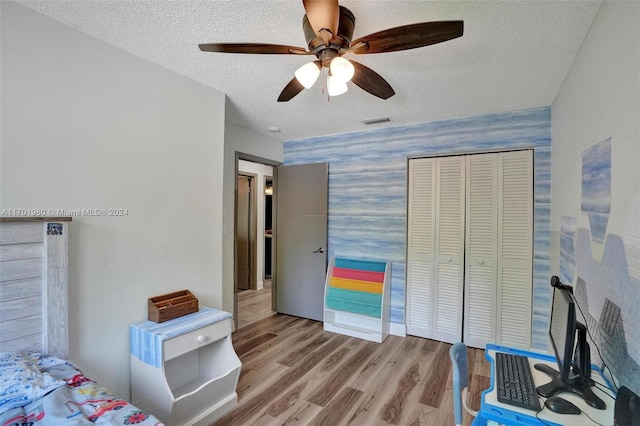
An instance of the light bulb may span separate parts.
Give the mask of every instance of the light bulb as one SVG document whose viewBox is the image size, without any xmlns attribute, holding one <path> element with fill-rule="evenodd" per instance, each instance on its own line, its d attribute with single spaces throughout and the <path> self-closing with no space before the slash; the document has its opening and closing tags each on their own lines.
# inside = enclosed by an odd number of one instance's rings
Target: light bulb
<svg viewBox="0 0 640 426">
<path fill-rule="evenodd" d="M 348 89 L 345 81 L 341 81 L 330 75 L 327 78 L 327 90 L 329 96 L 337 96 L 345 93 Z"/>
<path fill-rule="evenodd" d="M 320 73 L 320 68 L 316 62 L 310 62 L 298 68 L 295 72 L 295 76 L 299 83 L 308 89 L 312 87 L 317 79 Z"/>
<path fill-rule="evenodd" d="M 353 64 L 347 60 L 342 57 L 336 57 L 331 61 L 330 66 L 331 75 L 335 78 L 345 83 L 351 80 L 354 74 L 355 70 Z"/>
</svg>

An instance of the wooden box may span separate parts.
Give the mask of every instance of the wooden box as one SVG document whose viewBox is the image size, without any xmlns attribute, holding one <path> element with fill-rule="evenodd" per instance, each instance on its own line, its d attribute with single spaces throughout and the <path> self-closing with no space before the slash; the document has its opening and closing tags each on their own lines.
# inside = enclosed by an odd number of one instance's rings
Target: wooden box
<svg viewBox="0 0 640 426">
<path fill-rule="evenodd" d="M 148 320 L 160 323 L 198 311 L 198 299 L 188 290 L 182 290 L 177 292 L 156 296 L 148 299 Z"/>
</svg>

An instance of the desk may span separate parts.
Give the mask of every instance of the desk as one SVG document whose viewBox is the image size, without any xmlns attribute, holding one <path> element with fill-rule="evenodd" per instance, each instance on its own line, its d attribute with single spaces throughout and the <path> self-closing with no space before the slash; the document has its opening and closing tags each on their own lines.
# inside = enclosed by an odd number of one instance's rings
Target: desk
<svg viewBox="0 0 640 426">
<path fill-rule="evenodd" d="M 545 425 L 536 418 L 535 412 L 518 407 L 498 402 L 495 381 L 495 365 L 494 360 L 496 352 L 502 352 L 528 356 L 531 369 L 536 386 L 547 383 L 550 379 L 546 374 L 535 369 L 533 364 L 542 363 L 557 369 L 555 357 L 550 355 L 513 349 L 506 347 L 488 344 L 485 349 L 485 356 L 491 365 L 491 387 L 482 393 L 481 406 L 478 415 L 472 425 Z M 595 394 L 605 401 L 607 408 L 603 410 L 598 410 L 589 406 L 578 396 L 571 393 L 561 393 L 557 395 L 572 402 L 582 410 L 583 414 L 577 415 L 565 415 L 552 412 L 547 408 L 543 408 L 537 416 L 546 423 L 553 426 L 574 425 L 578 426 L 597 425 L 584 414 L 588 414 L 592 419 L 603 425 L 609 426 L 613 425 L 614 400 L 598 387 L 591 387 Z M 600 369 L 592 364 L 592 379 L 602 384 L 607 388 L 611 389 L 610 383 L 603 377 Z M 540 397 L 542 407 L 545 398 Z"/>
</svg>

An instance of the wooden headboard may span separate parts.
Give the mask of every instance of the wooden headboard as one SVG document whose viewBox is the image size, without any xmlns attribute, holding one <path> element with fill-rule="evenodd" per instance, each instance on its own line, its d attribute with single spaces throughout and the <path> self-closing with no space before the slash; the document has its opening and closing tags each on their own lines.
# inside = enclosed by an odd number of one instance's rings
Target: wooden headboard
<svg viewBox="0 0 640 426">
<path fill-rule="evenodd" d="M 68 358 L 68 293 L 67 280 L 68 236 L 71 217 L 30 217 L 4 218 L 0 219 L 0 351 L 24 350 L 37 351 L 49 356 Z"/>
</svg>

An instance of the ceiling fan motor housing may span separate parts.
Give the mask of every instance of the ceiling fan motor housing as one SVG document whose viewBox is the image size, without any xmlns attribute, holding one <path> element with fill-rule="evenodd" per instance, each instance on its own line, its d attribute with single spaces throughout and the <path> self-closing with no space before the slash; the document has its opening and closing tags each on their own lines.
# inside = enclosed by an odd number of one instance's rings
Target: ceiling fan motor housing
<svg viewBox="0 0 640 426">
<path fill-rule="evenodd" d="M 334 57 L 339 55 L 340 50 L 348 48 L 351 42 L 355 25 L 355 18 L 352 12 L 346 8 L 340 5 L 340 13 L 337 33 L 331 39 L 328 46 L 325 45 L 323 40 L 315 33 L 305 13 L 303 19 L 303 29 L 310 53 L 311 52 L 315 53 L 318 58 L 322 61 L 328 56 Z M 321 55 L 325 49 L 331 49 L 338 54 Z"/>
</svg>

